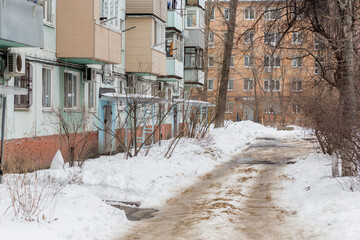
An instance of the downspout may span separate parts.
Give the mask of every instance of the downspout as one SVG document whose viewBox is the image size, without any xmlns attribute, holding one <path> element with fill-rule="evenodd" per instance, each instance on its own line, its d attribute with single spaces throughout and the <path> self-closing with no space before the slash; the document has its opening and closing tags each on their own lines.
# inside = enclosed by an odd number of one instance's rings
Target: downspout
<svg viewBox="0 0 360 240">
<path fill-rule="evenodd" d="M 4 141 L 5 125 L 6 107 L 6 96 L 2 96 L 3 100 L 3 106 L 2 119 L 1 136 L 1 157 L 0 161 L 1 165 L 0 172 L 0 184 L 3 183 L 3 176 L 4 154 Z"/>
</svg>

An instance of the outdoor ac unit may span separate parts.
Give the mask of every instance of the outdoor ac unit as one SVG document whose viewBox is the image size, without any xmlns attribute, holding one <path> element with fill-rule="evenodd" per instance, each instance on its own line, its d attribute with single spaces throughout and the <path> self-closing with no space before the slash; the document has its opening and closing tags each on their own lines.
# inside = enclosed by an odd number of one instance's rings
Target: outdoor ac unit
<svg viewBox="0 0 360 240">
<path fill-rule="evenodd" d="M 85 76 L 84 77 L 83 81 L 86 82 L 96 82 L 96 69 L 94 68 L 86 68 Z"/>
<path fill-rule="evenodd" d="M 24 76 L 25 74 L 25 56 L 24 54 L 16 53 L 9 53 L 7 56 L 7 70 L 6 75 L 12 77 L 20 76 Z"/>
</svg>

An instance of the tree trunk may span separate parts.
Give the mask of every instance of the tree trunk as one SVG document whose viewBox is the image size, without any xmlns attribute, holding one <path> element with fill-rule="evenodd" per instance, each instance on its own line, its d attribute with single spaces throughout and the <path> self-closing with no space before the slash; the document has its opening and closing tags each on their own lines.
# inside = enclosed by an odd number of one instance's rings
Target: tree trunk
<svg viewBox="0 0 360 240">
<path fill-rule="evenodd" d="M 342 144 L 346 144 L 352 140 L 353 129 L 356 123 L 356 111 L 357 107 L 356 96 L 354 67 L 355 69 L 353 32 L 354 31 L 353 20 L 353 0 L 338 0 L 338 6 L 341 19 L 342 31 L 342 37 L 343 45 L 341 49 L 342 53 L 342 61 L 338 68 L 342 78 L 339 88 L 340 98 L 339 96 L 340 106 L 340 122 L 339 124 L 341 132 L 344 135 Z M 351 156 L 342 156 L 342 176 L 352 176 L 356 175 L 356 168 L 352 161 Z"/>
<path fill-rule="evenodd" d="M 229 18 L 227 22 L 227 32 L 224 43 L 224 50 L 220 78 L 220 85 L 217 100 L 216 106 L 215 121 L 215 128 L 224 127 L 225 114 L 226 102 L 228 86 L 229 75 L 230 69 L 230 64 L 232 52 L 234 35 L 236 23 L 236 19 L 237 11 L 238 0 L 230 0 L 229 13 L 230 13 Z"/>
</svg>

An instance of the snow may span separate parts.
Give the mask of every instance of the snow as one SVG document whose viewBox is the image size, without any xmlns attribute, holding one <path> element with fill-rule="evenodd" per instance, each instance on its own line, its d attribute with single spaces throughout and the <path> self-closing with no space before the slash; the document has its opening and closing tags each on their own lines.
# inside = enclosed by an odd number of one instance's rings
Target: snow
<svg viewBox="0 0 360 240">
<path fill-rule="evenodd" d="M 199 178 L 244 149 L 258 137 L 278 136 L 283 137 L 297 135 L 303 137 L 304 132 L 296 126 L 295 131 L 280 131 L 248 121 L 229 123 L 226 128 L 218 129 L 212 129 L 206 137 L 200 140 L 185 138 L 181 139 L 171 158 L 167 159 L 163 156 L 172 140 L 162 141 L 161 146 L 155 145 L 147 156 L 143 155 L 127 159 L 123 153 L 112 156 L 105 156 L 88 160 L 82 170 L 66 166 L 60 169 L 51 169 L 38 171 L 40 174 L 53 176 L 58 182 L 69 182 L 59 194 L 54 208 L 44 212 L 45 218 L 30 222 L 14 217 L 6 184 L 0 184 L 0 231 L 3 239 L 66 239 L 70 240 L 93 239 L 110 239 L 120 232 L 125 232 L 130 225 L 123 211 L 105 204 L 103 200 L 140 201 L 142 207 L 159 207 L 165 204 L 167 200 L 181 192 L 192 184 Z M 326 156 L 319 154 L 313 154 L 285 169 L 286 173 L 294 176 L 294 180 L 290 182 L 284 182 L 284 191 L 279 192 L 278 201 L 288 203 L 290 208 L 296 208 L 298 212 L 298 217 L 312 223 L 317 226 L 329 229 L 334 239 L 340 239 L 341 228 L 348 230 L 345 236 L 350 239 L 356 238 L 360 231 L 350 231 L 357 227 L 356 222 L 360 209 L 359 192 L 351 192 L 345 183 L 342 188 L 337 179 L 330 178 L 331 172 L 330 160 Z"/>
</svg>

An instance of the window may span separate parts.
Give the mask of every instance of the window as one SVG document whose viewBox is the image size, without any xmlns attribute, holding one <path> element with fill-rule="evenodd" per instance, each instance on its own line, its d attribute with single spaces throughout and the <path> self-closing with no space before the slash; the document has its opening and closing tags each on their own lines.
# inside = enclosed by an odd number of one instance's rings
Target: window
<svg viewBox="0 0 360 240">
<path fill-rule="evenodd" d="M 280 114 L 280 105 L 278 104 L 265 104 L 264 109 L 264 113 L 267 114 Z"/>
<path fill-rule="evenodd" d="M 185 48 L 185 61 L 184 66 L 185 64 L 185 68 L 202 68 L 203 60 L 203 51 L 199 49 L 197 49 L 193 47 L 189 47 Z"/>
<path fill-rule="evenodd" d="M 246 31 L 244 34 L 244 43 L 246 44 L 250 44 L 254 43 L 254 31 Z"/>
<path fill-rule="evenodd" d="M 303 62 L 303 58 L 301 57 L 296 56 L 292 58 L 292 67 L 295 68 L 302 68 Z"/>
<path fill-rule="evenodd" d="M 292 35 L 292 43 L 295 44 L 302 44 L 303 40 L 302 33 L 301 31 L 296 31 L 298 32 L 293 32 Z"/>
<path fill-rule="evenodd" d="M 225 20 L 229 20 L 229 9 L 225 8 L 224 11 L 224 16 Z"/>
<path fill-rule="evenodd" d="M 234 79 L 229 79 L 228 84 L 228 90 L 234 90 Z"/>
<path fill-rule="evenodd" d="M 244 67 L 252 67 L 254 64 L 254 56 L 250 55 L 245 55 L 244 58 Z"/>
<path fill-rule="evenodd" d="M 302 79 L 292 79 L 291 82 L 291 91 L 296 92 L 301 92 L 302 90 Z"/>
<path fill-rule="evenodd" d="M 105 23 L 116 27 L 120 28 L 120 16 L 119 11 L 120 6 L 119 5 L 119 0 L 101 0 L 100 3 L 100 20 L 110 20 Z"/>
<path fill-rule="evenodd" d="M 215 48 L 215 36 L 214 32 L 209 32 L 208 39 L 208 43 L 209 47 L 213 48 L 214 46 Z"/>
<path fill-rule="evenodd" d="M 52 70 L 51 68 L 43 67 L 42 70 L 42 106 L 45 108 L 51 108 L 52 106 Z"/>
<path fill-rule="evenodd" d="M 19 77 L 15 77 L 14 82 L 14 86 L 16 87 L 25 88 L 29 91 L 27 95 L 15 95 L 14 98 L 14 107 L 17 108 L 29 108 L 32 104 L 32 94 L 33 74 L 33 68 L 31 64 L 27 62 L 26 67 L 25 76 Z"/>
<path fill-rule="evenodd" d="M 53 0 L 48 0 L 44 2 L 43 9 L 43 18 L 44 22 L 49 24 L 53 24 L 54 20 L 53 11 Z"/>
<path fill-rule="evenodd" d="M 281 60 L 280 56 L 272 56 L 268 55 L 264 57 L 264 62 L 265 70 L 268 71 L 272 68 L 280 68 L 281 64 Z"/>
<path fill-rule="evenodd" d="M 314 45 L 314 50 L 324 51 L 323 50 L 325 49 L 325 45 L 323 41 L 321 41 L 319 37 L 315 36 Z"/>
<path fill-rule="evenodd" d="M 186 26 L 189 27 L 196 27 L 197 25 L 197 17 L 196 12 L 198 11 L 194 10 L 187 10 L 186 21 Z"/>
<path fill-rule="evenodd" d="M 316 58 L 314 64 L 314 74 L 317 75 L 320 73 L 321 69 L 325 66 L 325 62 L 323 58 Z"/>
<path fill-rule="evenodd" d="M 300 114 L 301 113 L 301 109 L 299 104 L 292 104 L 291 107 L 291 112 L 294 114 Z"/>
<path fill-rule="evenodd" d="M 265 20 L 275 20 L 280 18 L 281 16 L 281 9 L 273 8 L 269 8 L 265 9 L 265 11 L 264 16 Z"/>
<path fill-rule="evenodd" d="M 268 92 L 271 91 L 280 91 L 280 81 L 279 79 L 275 79 L 270 81 L 269 79 L 265 79 L 263 80 L 264 84 L 263 87 L 264 91 Z"/>
<path fill-rule="evenodd" d="M 64 74 L 64 108 L 72 109 L 76 109 L 80 106 L 78 104 L 79 86 L 79 73 L 75 72 L 67 71 Z"/>
<path fill-rule="evenodd" d="M 244 8 L 244 19 L 247 20 L 254 20 L 255 18 L 255 9 L 251 7 L 246 7 L 248 8 Z"/>
<path fill-rule="evenodd" d="M 210 20 L 214 20 L 215 18 L 215 8 L 213 8 L 210 14 Z"/>
<path fill-rule="evenodd" d="M 214 80 L 213 79 L 209 79 L 208 82 L 208 90 L 210 91 L 214 90 Z"/>
<path fill-rule="evenodd" d="M 90 110 L 95 111 L 96 109 L 96 84 L 95 82 L 86 83 L 88 84 L 88 107 Z"/>
<path fill-rule="evenodd" d="M 276 46 L 280 40 L 281 38 L 281 33 L 278 33 L 266 32 L 264 36 L 264 43 L 272 46 Z"/>
<path fill-rule="evenodd" d="M 165 49 L 165 24 L 160 21 L 156 20 L 155 21 L 155 42 L 154 47 L 164 51 Z"/>
<path fill-rule="evenodd" d="M 215 59 L 214 61 L 214 56 L 209 56 L 208 61 L 208 67 L 214 67 L 214 63 Z"/>
<path fill-rule="evenodd" d="M 43 21 L 46 23 L 53 24 L 53 13 L 52 8 L 53 10 L 52 3 L 53 5 L 53 0 L 48 0 L 44 2 L 43 9 Z"/>
<path fill-rule="evenodd" d="M 243 79 L 244 83 L 244 91 L 252 91 L 254 87 L 253 84 L 253 79 L 245 78 Z"/>
<path fill-rule="evenodd" d="M 234 56 L 231 56 L 230 63 L 230 67 L 234 67 Z"/>
<path fill-rule="evenodd" d="M 225 112 L 228 113 L 233 113 L 233 104 L 235 103 L 231 102 L 227 102 L 226 105 L 226 107 Z"/>
<path fill-rule="evenodd" d="M 117 85 L 117 93 L 121 94 L 125 94 L 125 82 L 122 80 L 118 80 Z"/>
</svg>

